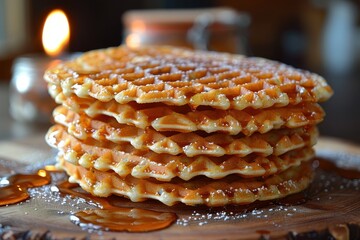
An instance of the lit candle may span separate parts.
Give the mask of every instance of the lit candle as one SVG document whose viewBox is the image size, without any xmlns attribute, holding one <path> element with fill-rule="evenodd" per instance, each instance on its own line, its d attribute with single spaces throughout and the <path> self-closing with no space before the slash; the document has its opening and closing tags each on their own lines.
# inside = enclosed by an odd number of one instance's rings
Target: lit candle
<svg viewBox="0 0 360 240">
<path fill-rule="evenodd" d="M 43 46 L 45 51 L 47 55 L 54 57 L 55 56 L 59 56 L 67 47 L 69 42 L 70 34 L 70 29 L 68 21 L 66 16 L 63 11 L 57 9 L 52 11 L 48 16 L 46 20 L 43 28 L 42 39 Z"/>
<path fill-rule="evenodd" d="M 61 60 L 65 60 L 70 58 L 73 56 L 65 53 L 69 43 L 70 35 L 70 30 L 69 23 L 65 14 L 62 10 L 55 9 L 48 15 L 43 27 L 42 42 L 46 55 L 42 54 L 31 54 L 22 56 L 16 59 L 13 68 L 13 75 L 11 83 L 10 102 L 10 112 L 14 119 L 24 122 L 49 122 L 52 110 L 54 108 L 55 104 L 48 94 L 46 84 L 43 78 L 44 71 L 50 66 L 54 64 L 58 64 Z"/>
</svg>

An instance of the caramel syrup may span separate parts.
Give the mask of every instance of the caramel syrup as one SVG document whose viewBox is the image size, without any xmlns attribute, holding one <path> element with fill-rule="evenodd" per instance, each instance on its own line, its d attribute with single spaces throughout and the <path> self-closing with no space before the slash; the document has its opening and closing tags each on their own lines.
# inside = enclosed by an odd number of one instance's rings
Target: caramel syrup
<svg viewBox="0 0 360 240">
<path fill-rule="evenodd" d="M 262 236 L 269 236 L 271 232 L 267 230 L 257 230 L 256 233 L 260 234 Z"/>
<path fill-rule="evenodd" d="M 25 200 L 29 198 L 29 195 L 27 191 L 28 188 L 39 187 L 50 183 L 51 178 L 47 171 L 41 169 L 35 174 L 15 174 L 1 180 L 8 185 L 0 188 L 0 206 L 18 203 Z"/>
<path fill-rule="evenodd" d="M 125 208 L 112 205 L 106 198 L 96 197 L 88 193 L 78 192 L 73 189 L 79 186 L 66 181 L 58 185 L 58 187 L 60 192 L 74 196 L 80 197 L 98 204 L 101 209 L 93 209 L 80 211 L 71 216 L 71 220 L 76 224 L 92 224 L 100 227 L 105 230 L 117 231 L 140 232 L 145 232 L 163 229 L 169 226 L 177 219 L 177 215 L 175 213 L 163 212 L 134 208 Z"/>
<path fill-rule="evenodd" d="M 284 206 L 292 206 L 305 204 L 306 202 L 310 200 L 310 198 L 308 195 L 307 190 L 305 190 L 298 193 L 293 194 L 273 201 L 274 204 Z"/>
<path fill-rule="evenodd" d="M 315 159 L 318 163 L 320 168 L 324 170 L 329 172 L 333 172 L 338 175 L 344 178 L 353 180 L 354 179 L 360 179 L 360 171 L 359 171 L 355 169 L 350 169 L 342 168 L 338 166 L 333 162 L 319 157 Z"/>
</svg>

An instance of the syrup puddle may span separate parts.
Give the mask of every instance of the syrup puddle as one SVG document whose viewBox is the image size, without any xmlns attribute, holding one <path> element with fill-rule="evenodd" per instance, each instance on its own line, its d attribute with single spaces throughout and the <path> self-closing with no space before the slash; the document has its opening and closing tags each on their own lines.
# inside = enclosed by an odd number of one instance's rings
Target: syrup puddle
<svg viewBox="0 0 360 240">
<path fill-rule="evenodd" d="M 352 180 L 356 179 L 360 179 L 360 171 L 356 170 L 358 169 L 349 168 L 345 168 L 337 166 L 336 163 L 332 162 L 332 161 L 321 158 L 317 157 L 319 158 L 316 158 L 315 162 L 319 167 L 319 168 L 328 172 L 332 172 L 344 178 Z"/>
<path fill-rule="evenodd" d="M 176 221 L 177 217 L 176 213 L 164 212 L 160 212 L 136 208 L 125 208 L 114 206 L 105 198 L 95 197 L 88 193 L 82 193 L 74 190 L 74 188 L 80 187 L 76 184 L 73 184 L 66 181 L 58 185 L 58 189 L 62 193 L 68 194 L 77 197 L 83 198 L 89 201 L 97 203 L 101 209 L 93 209 L 80 211 L 70 216 L 70 220 L 75 224 L 85 229 L 94 228 L 99 228 L 103 230 L 136 232 L 144 232 L 153 231 L 165 228 L 169 226 Z"/>
<path fill-rule="evenodd" d="M 49 184 L 51 182 L 51 178 L 47 171 L 41 169 L 35 174 L 16 174 L 8 177 L 2 178 L 1 177 L 0 184 L 5 186 L 0 188 L 0 206 L 8 205 L 18 203 L 23 201 L 29 198 L 29 195 L 27 189 L 29 188 L 38 187 Z"/>
<path fill-rule="evenodd" d="M 77 225 L 81 226 L 83 228 L 87 228 L 88 226 L 95 225 L 101 227 L 101 229 L 115 231 L 141 232 L 145 232 L 159 230 L 167 227 L 171 225 L 177 218 L 176 214 L 172 213 L 164 213 L 141 209 L 133 208 L 118 208 L 114 209 L 95 209 L 80 211 L 75 214 L 70 216 L 70 220 Z"/>
</svg>

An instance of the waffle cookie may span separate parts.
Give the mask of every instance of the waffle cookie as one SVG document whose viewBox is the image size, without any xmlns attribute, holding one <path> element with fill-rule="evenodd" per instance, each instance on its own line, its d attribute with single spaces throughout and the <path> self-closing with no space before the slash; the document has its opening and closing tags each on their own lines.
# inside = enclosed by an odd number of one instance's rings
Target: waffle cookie
<svg viewBox="0 0 360 240">
<path fill-rule="evenodd" d="M 50 94 L 60 106 L 53 111 L 55 125 L 49 129 L 45 139 L 49 145 L 59 150 L 57 158 L 58 166 L 68 173 L 70 181 L 78 183 L 83 189 L 94 195 L 105 197 L 113 194 L 126 197 L 135 202 L 153 198 L 170 206 L 180 202 L 189 205 L 222 206 L 228 204 L 245 204 L 257 201 L 279 198 L 301 191 L 310 184 L 313 173 L 309 162 L 314 156 L 313 146 L 318 138 L 317 124 L 323 120 L 325 113 L 318 103 L 327 100 L 332 94 L 332 90 L 323 78 L 315 74 L 262 58 L 251 58 L 239 55 L 191 50 L 166 46 L 159 46 L 132 48 L 121 46 L 84 53 L 74 60 L 60 64 L 47 70 L 45 76 Z"/>
<path fill-rule="evenodd" d="M 242 110 L 249 107 L 256 109 L 260 109 L 274 106 L 278 107 L 305 102 L 315 102 L 327 100 L 332 95 L 332 90 L 323 78 L 315 74 L 293 68 L 280 63 L 260 58 L 250 58 L 238 55 L 200 51 L 195 51 L 171 47 L 153 47 L 131 48 L 123 46 L 119 47 L 92 51 L 84 54 L 74 60 L 47 70 L 45 74 L 45 80 L 51 85 L 59 86 L 64 94 L 69 96 L 72 92 L 82 98 L 94 98 L 106 103 L 112 99 L 121 104 L 126 104 L 130 102 L 145 103 L 161 103 L 179 106 L 188 105 L 193 109 L 202 106 L 208 106 L 218 109 L 233 109 Z"/>
<path fill-rule="evenodd" d="M 61 106 L 54 110 L 54 116 L 55 122 L 59 123 L 67 128 L 67 132 L 79 139 L 84 140 L 89 140 L 93 139 L 104 142 L 110 142 L 122 145 L 131 144 L 132 147 L 141 150 L 150 150 L 156 153 L 164 153 L 173 155 L 184 154 L 188 157 L 200 155 L 214 156 L 219 157 L 225 155 L 236 155 L 242 157 L 254 153 L 264 156 L 274 155 L 278 156 L 292 150 L 307 146 L 315 145 L 318 133 L 316 127 L 288 129 L 281 129 L 262 134 L 257 133 L 247 137 L 241 136 L 233 136 L 221 133 L 213 134 L 208 134 L 204 136 L 194 133 L 158 132 L 150 128 L 142 129 L 133 126 L 117 124 L 117 120 L 98 117 L 97 119 L 90 118 L 84 114 L 78 114 Z"/>
<path fill-rule="evenodd" d="M 130 175 L 137 178 L 155 178 L 160 181 L 168 181 L 176 177 L 187 180 L 200 175 L 208 176 L 208 178 L 219 179 L 231 174 L 236 174 L 247 178 L 251 177 L 268 176 L 285 170 L 304 161 L 307 161 L 314 156 L 314 152 L 311 147 L 306 147 L 290 151 L 280 156 L 273 155 L 266 157 L 252 154 L 245 157 L 233 156 L 213 157 L 201 156 L 190 158 L 183 155 L 174 156 L 167 154 L 158 154 L 151 151 L 145 151 L 137 150 L 127 145 L 111 145 L 96 141 L 86 144 L 67 133 L 63 127 L 56 125 L 49 130 L 46 139 L 49 144 L 55 148 L 59 149 L 65 160 L 73 164 L 82 166 L 86 168 L 93 168 L 102 171 L 114 170 L 120 177 L 126 177 Z"/>
<path fill-rule="evenodd" d="M 97 100 L 87 99 L 83 99 L 73 95 L 68 98 L 62 93 L 55 96 L 59 103 L 75 112 L 84 113 L 92 118 L 103 115 L 115 118 L 119 124 L 132 125 L 144 129 L 150 126 L 157 131 L 168 131 L 185 132 L 204 131 L 208 133 L 217 132 L 224 132 L 234 136 L 240 133 L 248 136 L 256 132 L 265 133 L 273 129 L 286 128 L 296 128 L 309 125 L 314 125 L 320 123 L 323 119 L 325 114 L 321 106 L 315 103 L 308 103 L 289 106 L 285 108 L 251 109 L 251 108 L 240 111 L 236 110 L 228 110 L 210 109 L 193 111 L 189 109 L 176 108 L 164 105 L 160 106 L 151 104 L 146 104 L 142 105 L 136 104 L 119 104 L 113 100 L 105 103 Z"/>
<path fill-rule="evenodd" d="M 90 170 L 83 167 L 74 165 L 64 160 L 60 154 L 58 161 L 58 167 L 64 169 L 70 177 L 69 181 L 73 183 L 77 183 L 85 190 L 96 196 L 106 197 L 112 194 L 124 196 L 135 202 L 143 201 L 147 199 L 154 199 L 170 206 L 175 204 L 181 202 L 187 205 L 197 205 L 202 204 L 213 207 L 229 204 L 248 204 L 258 200 L 263 201 L 284 197 L 288 195 L 302 191 L 310 184 L 313 176 L 313 172 L 309 163 L 304 163 L 299 166 L 291 168 L 279 174 L 270 176 L 266 178 L 253 178 L 243 179 L 233 175 L 217 180 L 212 180 L 204 177 L 200 177 L 187 181 L 179 180 L 175 180 L 171 182 L 162 182 L 152 179 L 138 179 L 131 176 L 124 178 L 119 177 L 116 173 L 100 171 L 94 169 Z"/>
</svg>

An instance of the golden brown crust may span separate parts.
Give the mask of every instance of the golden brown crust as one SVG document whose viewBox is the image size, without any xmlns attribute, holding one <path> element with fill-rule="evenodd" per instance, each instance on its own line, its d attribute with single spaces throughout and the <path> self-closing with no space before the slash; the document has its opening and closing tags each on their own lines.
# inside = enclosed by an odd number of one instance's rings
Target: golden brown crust
<svg viewBox="0 0 360 240">
<path fill-rule="evenodd" d="M 271 155 L 279 156 L 289 151 L 307 146 L 313 146 L 316 142 L 318 134 L 316 127 L 274 130 L 264 134 L 257 133 L 247 137 L 240 135 L 232 136 L 224 133 L 220 133 L 201 135 L 197 132 L 186 133 L 168 132 L 158 132 L 150 128 L 142 129 L 132 126 L 120 124 L 114 119 L 101 118 L 101 115 L 96 119 L 90 118 L 84 114 L 78 114 L 61 106 L 54 110 L 53 114 L 55 122 L 64 126 L 68 133 L 83 141 L 90 141 L 94 139 L 110 146 L 115 144 L 126 145 L 130 145 L 136 149 L 141 150 L 150 150 L 156 153 L 164 153 L 173 155 L 184 154 L 188 157 L 202 155 L 219 157 L 225 155 L 235 155 L 243 157 L 253 153 L 265 157 Z"/>
<path fill-rule="evenodd" d="M 155 199 L 167 205 L 173 205 L 179 202 L 189 205 L 197 205 L 201 204 L 209 206 L 223 206 L 229 204 L 248 204 L 257 200 L 264 201 L 284 197 L 288 195 L 302 191 L 310 184 L 313 174 L 310 164 L 304 163 L 299 166 L 291 168 L 277 175 L 270 176 L 267 178 L 260 178 L 242 179 L 235 176 L 229 176 L 216 181 L 201 177 L 187 181 L 176 180 L 166 183 L 150 179 L 139 179 L 129 176 L 125 178 L 121 178 L 113 172 L 104 172 L 93 169 L 89 170 L 81 166 L 76 166 L 66 161 L 59 155 L 59 167 L 63 168 L 70 177 L 68 181 L 78 183 L 85 190 L 96 196 L 100 196 L 105 197 L 113 194 L 126 197 L 135 202 L 143 201 L 147 199 Z"/>
<path fill-rule="evenodd" d="M 108 102 L 113 99 L 120 104 L 125 104 L 130 102 L 145 103 L 161 102 L 166 104 L 179 106 L 188 105 L 194 109 L 200 106 L 208 106 L 219 109 L 235 109 L 240 110 L 250 107 L 256 109 L 268 108 L 273 106 L 278 107 L 305 102 L 317 102 L 327 100 L 332 94 L 332 90 L 323 78 L 315 74 L 293 68 L 284 64 L 260 58 L 249 58 L 245 56 L 211 52 L 204 52 L 172 47 L 157 46 L 134 48 L 121 46 L 119 47 L 92 51 L 82 55 L 74 60 L 55 67 L 46 71 L 45 78 L 50 84 L 60 87 L 63 93 L 68 96 L 73 93 L 82 98 L 94 98 L 104 102 Z"/>
<path fill-rule="evenodd" d="M 265 133 L 274 129 L 285 128 L 297 128 L 309 125 L 314 125 L 320 123 L 323 119 L 325 114 L 321 106 L 315 103 L 309 103 L 299 104 L 295 106 L 289 106 L 282 108 L 252 109 L 240 110 L 228 110 L 210 109 L 193 111 L 179 107 L 161 106 L 131 104 L 118 104 L 115 100 L 105 103 L 97 100 L 89 99 L 82 99 L 73 95 L 67 98 L 63 94 L 59 94 L 56 98 L 58 102 L 75 112 L 80 113 L 84 113 L 92 118 L 102 115 L 113 117 L 118 123 L 123 124 L 132 125 L 143 129 L 150 127 L 160 132 L 165 131 L 185 132 L 204 131 L 208 133 L 219 132 L 235 135 L 241 133 L 248 136 L 256 132 Z"/>
<path fill-rule="evenodd" d="M 58 125 L 56 125 L 49 130 L 46 139 L 49 145 L 59 149 L 65 160 L 76 165 L 80 165 L 87 168 L 94 168 L 101 171 L 114 171 L 121 177 L 126 177 L 130 175 L 139 179 L 146 178 L 155 178 L 161 181 L 169 181 L 174 178 L 178 177 L 185 180 L 201 175 L 214 179 L 219 179 L 232 174 L 237 174 L 240 178 L 244 177 L 248 178 L 253 177 L 266 176 L 279 173 L 293 166 L 297 166 L 302 162 L 307 161 L 314 157 L 314 150 L 310 147 L 306 147 L 290 151 L 279 156 L 271 155 L 267 157 L 251 154 L 245 157 L 241 157 L 234 155 L 219 157 L 209 157 L 205 156 L 187 157 L 183 155 L 174 156 L 167 154 L 158 154 L 151 151 L 145 151 L 137 150 L 128 145 L 121 145 L 117 144 L 111 145 L 102 142 L 94 141 L 90 144 L 80 141 L 68 134 L 64 128 Z"/>
</svg>

